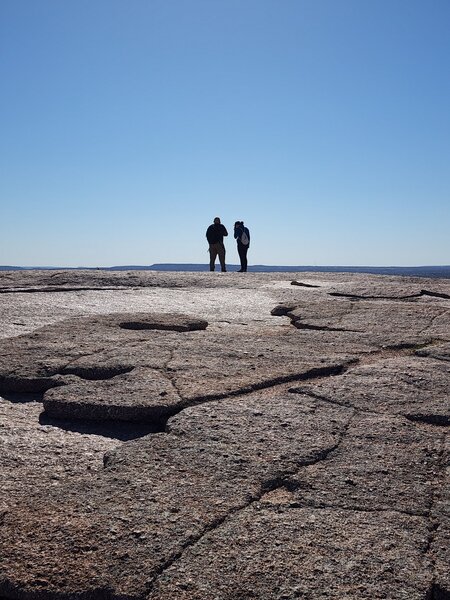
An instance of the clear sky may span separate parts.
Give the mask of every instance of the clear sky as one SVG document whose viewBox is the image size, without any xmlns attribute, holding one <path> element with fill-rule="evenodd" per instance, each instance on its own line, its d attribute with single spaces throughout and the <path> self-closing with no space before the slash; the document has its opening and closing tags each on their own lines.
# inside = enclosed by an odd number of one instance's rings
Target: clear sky
<svg viewBox="0 0 450 600">
<path fill-rule="evenodd" d="M 0 265 L 104 266 L 164 262 L 208 262 L 205 229 L 217 215 L 228 228 L 227 262 L 239 262 L 232 233 L 234 220 L 244 220 L 252 233 L 249 264 L 320 265 L 450 265 L 450 0 L 0 0 L 0 225 Z"/>
</svg>

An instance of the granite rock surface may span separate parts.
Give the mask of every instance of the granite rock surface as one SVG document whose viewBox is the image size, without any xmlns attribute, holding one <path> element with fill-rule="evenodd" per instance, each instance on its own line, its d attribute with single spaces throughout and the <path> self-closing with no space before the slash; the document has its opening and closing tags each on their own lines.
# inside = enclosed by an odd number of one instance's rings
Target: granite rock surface
<svg viewBox="0 0 450 600">
<path fill-rule="evenodd" d="M 388 599 L 436 600 L 450 597 L 449 562 L 450 514 L 449 507 L 450 281 L 348 274 L 129 273 L 57 271 L 0 273 L 0 475 L 0 599 L 222 599 Z"/>
</svg>

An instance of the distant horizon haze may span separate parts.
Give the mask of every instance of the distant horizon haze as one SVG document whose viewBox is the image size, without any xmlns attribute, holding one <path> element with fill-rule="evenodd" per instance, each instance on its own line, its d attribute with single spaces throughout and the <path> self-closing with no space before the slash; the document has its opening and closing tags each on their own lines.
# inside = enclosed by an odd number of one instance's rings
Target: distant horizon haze
<svg viewBox="0 0 450 600">
<path fill-rule="evenodd" d="M 365 273 L 383 275 L 438 278 L 450 278 L 450 265 L 421 266 L 411 267 L 388 266 L 384 267 L 359 266 L 339 266 L 263 265 L 249 265 L 249 273 L 293 272 L 354 273 Z M 15 271 L 28 270 L 97 270 L 114 271 L 145 270 L 165 272 L 209 272 L 209 264 L 175 263 L 160 263 L 146 266 L 142 265 L 128 265 L 104 267 L 88 267 L 84 266 L 78 267 L 44 266 L 38 267 L 0 266 L 0 271 L 11 270 Z M 241 265 L 237 264 L 227 264 L 228 272 L 237 272 Z"/>
</svg>

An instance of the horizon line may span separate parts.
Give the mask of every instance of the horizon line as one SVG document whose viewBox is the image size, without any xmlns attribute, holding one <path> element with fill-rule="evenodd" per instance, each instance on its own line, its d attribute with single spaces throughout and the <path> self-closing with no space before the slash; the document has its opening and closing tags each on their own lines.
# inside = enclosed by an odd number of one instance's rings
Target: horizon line
<svg viewBox="0 0 450 600">
<path fill-rule="evenodd" d="M 6 270 L 9 269 L 25 269 L 30 270 L 37 269 L 56 269 L 67 270 L 76 269 L 80 270 L 84 269 L 89 270 L 104 270 L 129 268 L 136 269 L 149 269 L 153 267 L 170 266 L 191 266 L 208 268 L 208 263 L 169 263 L 154 263 L 146 265 L 133 264 L 92 266 L 83 265 L 73 266 L 49 265 L 0 265 L 0 269 Z M 263 267 L 274 268 L 281 268 L 286 267 L 291 268 L 306 268 L 310 269 L 319 268 L 347 268 L 358 269 L 365 268 L 388 269 L 413 269 L 436 268 L 450 268 L 450 265 L 444 264 L 400 265 L 353 265 L 349 264 L 341 265 L 304 265 L 294 264 L 290 265 L 286 264 L 266 264 L 262 263 L 258 264 L 249 265 L 249 268 L 259 268 Z M 238 263 L 228 263 L 228 267 L 239 267 Z"/>
</svg>

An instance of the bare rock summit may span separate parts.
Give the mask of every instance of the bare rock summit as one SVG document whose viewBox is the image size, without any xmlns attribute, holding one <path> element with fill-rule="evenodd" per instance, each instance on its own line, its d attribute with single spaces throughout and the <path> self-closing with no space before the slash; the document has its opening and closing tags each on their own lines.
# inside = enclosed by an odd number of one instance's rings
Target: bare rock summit
<svg viewBox="0 0 450 600">
<path fill-rule="evenodd" d="M 312 600 L 439 600 L 450 598 L 449 422 L 450 416 L 450 281 L 329 273 L 288 274 L 103 272 L 92 271 L 20 272 L 0 273 L 0 475 L 0 600 L 287 600 L 305 598 Z"/>
</svg>

